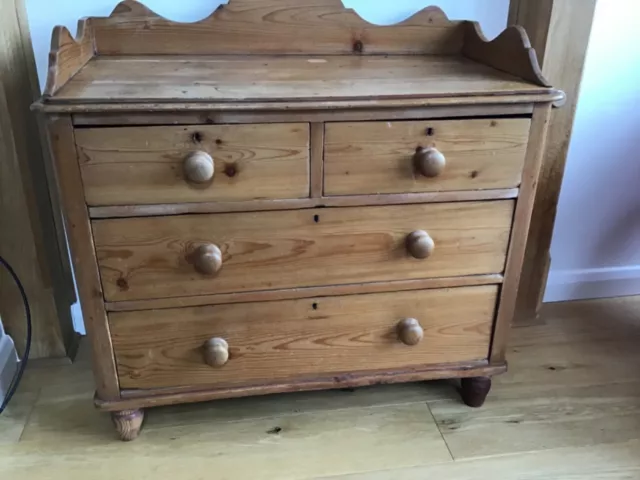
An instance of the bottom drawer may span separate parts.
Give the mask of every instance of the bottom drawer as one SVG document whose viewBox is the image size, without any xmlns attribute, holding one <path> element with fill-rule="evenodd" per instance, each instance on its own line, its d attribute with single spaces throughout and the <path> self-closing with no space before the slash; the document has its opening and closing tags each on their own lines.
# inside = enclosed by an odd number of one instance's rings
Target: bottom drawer
<svg viewBox="0 0 640 480">
<path fill-rule="evenodd" d="M 265 383 L 346 373 L 379 370 L 394 370 L 428 365 L 482 360 L 487 358 L 498 290 L 497 286 L 472 287 L 318 298 L 147 311 L 111 313 L 109 318 L 121 389 L 212 385 L 218 387 Z M 406 319 L 417 319 L 418 325 Z"/>
</svg>

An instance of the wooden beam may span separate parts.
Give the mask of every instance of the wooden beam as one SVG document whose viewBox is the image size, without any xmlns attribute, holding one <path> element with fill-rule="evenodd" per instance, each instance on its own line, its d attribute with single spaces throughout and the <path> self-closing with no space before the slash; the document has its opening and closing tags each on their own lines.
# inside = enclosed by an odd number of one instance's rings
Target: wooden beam
<svg viewBox="0 0 640 480">
<path fill-rule="evenodd" d="M 550 248 L 558 201 L 572 130 L 595 8 L 596 0 L 511 0 L 508 23 L 522 25 L 529 34 L 532 45 L 536 50 L 543 74 L 555 88 L 563 89 L 567 96 L 566 104 L 561 108 L 555 110 L 552 116 L 539 186 L 537 192 L 525 260 L 516 313 L 516 322 L 528 322 L 537 317 L 546 284 L 550 260 Z"/>
<path fill-rule="evenodd" d="M 33 325 L 32 358 L 65 357 L 74 345 L 75 336 L 72 325 L 70 307 L 74 300 L 70 271 L 64 269 L 66 251 L 59 243 L 61 233 L 57 230 L 46 171 L 40 131 L 36 118 L 29 110 L 30 105 L 39 94 L 28 30 L 23 29 L 26 22 L 23 0 L 0 0 L 0 232 L 0 253 L 14 268 L 25 286 L 31 307 Z M 7 275 L 0 271 L 0 312 L 7 331 L 12 335 L 20 351 L 24 351 L 25 321 L 21 298 Z"/>
</svg>

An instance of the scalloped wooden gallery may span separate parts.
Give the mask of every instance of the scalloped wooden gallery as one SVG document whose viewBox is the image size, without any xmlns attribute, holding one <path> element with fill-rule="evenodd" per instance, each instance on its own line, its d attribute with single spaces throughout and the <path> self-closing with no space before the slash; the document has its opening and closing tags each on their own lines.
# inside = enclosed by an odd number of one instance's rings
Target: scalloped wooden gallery
<svg viewBox="0 0 640 480">
<path fill-rule="evenodd" d="M 481 407 L 490 389 L 490 376 L 504 372 L 507 335 L 514 308 L 550 111 L 565 98 L 544 79 L 524 29 L 511 27 L 493 41 L 486 40 L 475 22 L 451 22 L 439 8 L 429 7 L 396 26 L 372 26 L 337 0 L 231 0 L 199 23 L 181 24 L 162 18 L 137 1 L 124 0 L 109 17 L 81 19 L 76 39 L 62 26 L 54 30 L 46 91 L 34 108 L 46 116 L 87 330 L 92 345 L 97 407 L 110 412 L 122 440 L 136 439 L 147 407 L 253 395 L 461 377 L 463 401 Z"/>
</svg>

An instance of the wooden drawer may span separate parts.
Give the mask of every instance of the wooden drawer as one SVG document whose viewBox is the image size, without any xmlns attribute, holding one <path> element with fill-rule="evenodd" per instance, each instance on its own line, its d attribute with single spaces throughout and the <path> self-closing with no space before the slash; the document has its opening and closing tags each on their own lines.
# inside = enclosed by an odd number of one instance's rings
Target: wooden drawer
<svg viewBox="0 0 640 480">
<path fill-rule="evenodd" d="M 515 201 L 506 201 L 349 208 L 330 208 L 289 211 L 98 220 L 93 222 L 95 242 L 105 297 L 109 301 L 133 300 L 300 287 L 495 273 L 503 272 Z M 416 259 L 408 253 L 407 238 L 413 231 L 425 230 L 436 245 L 428 259 Z M 429 247 L 427 238 L 416 246 Z"/>
<path fill-rule="evenodd" d="M 520 185 L 530 127 L 530 119 L 476 119 L 471 120 L 327 123 L 325 135 L 325 166 L 324 195 L 380 194 L 513 188 Z M 421 168 L 415 157 L 418 148 L 435 148 L 445 157 L 433 159 L 438 162 L 444 161 L 444 168 Z"/>
<path fill-rule="evenodd" d="M 262 199 L 301 198 L 309 196 L 309 125 L 304 123 L 292 124 L 178 126 L 76 129 L 75 135 L 87 203 L 91 206 L 149 204 L 216 201 L 236 201 Z M 213 178 L 209 180 L 210 172 L 210 161 L 214 163 Z"/>
<path fill-rule="evenodd" d="M 297 377 L 330 375 L 363 371 L 401 369 L 405 371 L 415 367 L 436 364 L 479 361 L 487 358 L 494 312 L 498 290 L 497 285 L 448 289 L 319 298 L 260 303 L 223 305 L 193 308 L 117 313 L 110 313 L 110 326 L 121 388 L 153 388 L 215 384 L 219 386 L 278 381 Z M 220 338 L 227 342 L 229 356 L 226 364 L 214 367 L 206 363 L 204 345 L 210 338 Z M 402 342 L 417 340 L 416 331 L 404 331 L 397 326 L 406 318 L 415 318 L 423 331 L 423 338 L 413 347 Z M 221 363 L 225 359 L 223 355 L 214 357 Z"/>
</svg>

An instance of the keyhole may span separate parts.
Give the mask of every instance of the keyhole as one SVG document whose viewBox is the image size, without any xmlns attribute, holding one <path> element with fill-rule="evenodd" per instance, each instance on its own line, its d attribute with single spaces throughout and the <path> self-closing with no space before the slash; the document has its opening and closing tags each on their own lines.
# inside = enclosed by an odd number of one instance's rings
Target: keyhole
<svg viewBox="0 0 640 480">
<path fill-rule="evenodd" d="M 318 309 L 318 305 L 317 303 L 313 303 L 312 306 L 313 310 L 317 310 Z"/>
<path fill-rule="evenodd" d="M 314 215 L 314 217 L 313 218 L 315 223 L 319 223 L 319 215 Z"/>
</svg>

